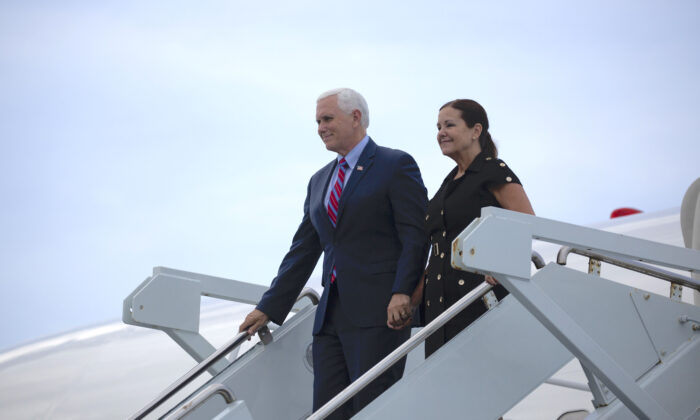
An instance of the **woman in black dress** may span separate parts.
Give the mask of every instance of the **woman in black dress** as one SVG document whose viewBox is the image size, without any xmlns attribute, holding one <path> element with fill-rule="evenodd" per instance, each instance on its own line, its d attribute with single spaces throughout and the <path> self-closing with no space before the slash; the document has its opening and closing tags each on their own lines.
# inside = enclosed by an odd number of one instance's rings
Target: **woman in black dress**
<svg viewBox="0 0 700 420">
<path fill-rule="evenodd" d="M 440 108 L 437 126 L 438 130 L 437 139 L 442 153 L 455 161 L 457 165 L 447 176 L 438 191 L 430 201 L 426 218 L 426 230 L 431 246 L 431 252 L 424 280 L 418 288 L 423 288 L 422 299 L 426 325 L 474 288 L 484 281 L 484 276 L 453 269 L 451 265 L 451 243 L 481 212 L 481 207 L 494 206 L 526 213 L 535 214 L 518 178 L 503 161 L 497 158 L 497 150 L 489 132 L 488 118 L 484 108 L 475 101 L 462 99 L 449 102 Z M 486 311 L 485 303 L 478 301 L 468 307 L 427 339 L 425 348 L 427 357 L 469 325 Z M 500 301 L 508 292 L 491 277 L 487 275 L 486 280 L 495 286 L 493 290 Z M 420 298 L 421 290 L 414 292 L 414 303 Z"/>
</svg>

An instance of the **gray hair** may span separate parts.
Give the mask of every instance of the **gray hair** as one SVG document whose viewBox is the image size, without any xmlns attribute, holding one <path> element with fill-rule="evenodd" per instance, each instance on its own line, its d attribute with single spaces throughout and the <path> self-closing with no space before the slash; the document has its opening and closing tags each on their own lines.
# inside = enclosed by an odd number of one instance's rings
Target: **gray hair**
<svg viewBox="0 0 700 420">
<path fill-rule="evenodd" d="M 353 110 L 358 109 L 361 113 L 361 124 L 363 128 L 367 129 L 369 125 L 369 112 L 367 104 L 363 96 L 354 90 L 349 88 L 340 88 L 327 91 L 323 93 L 318 97 L 317 102 L 329 96 L 337 95 L 338 106 L 340 110 L 347 114 L 351 114 Z"/>
</svg>

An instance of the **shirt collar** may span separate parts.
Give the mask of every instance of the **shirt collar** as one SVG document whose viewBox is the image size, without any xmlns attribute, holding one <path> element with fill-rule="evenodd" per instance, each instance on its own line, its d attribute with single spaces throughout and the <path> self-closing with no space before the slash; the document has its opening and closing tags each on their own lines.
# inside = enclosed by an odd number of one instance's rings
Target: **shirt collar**
<svg viewBox="0 0 700 420">
<path fill-rule="evenodd" d="M 369 136 L 365 135 L 363 139 L 344 157 L 348 164 L 350 168 L 354 168 L 356 165 L 364 149 L 369 141 Z M 337 158 L 338 163 L 343 157 L 343 156 L 339 154 Z"/>
<path fill-rule="evenodd" d="M 494 158 L 487 154 L 482 151 L 476 156 L 470 165 L 467 169 L 467 171 L 478 172 L 483 168 L 487 161 L 494 160 Z"/>
<path fill-rule="evenodd" d="M 466 172 L 478 172 L 483 169 L 486 162 L 495 159 L 491 156 L 486 154 L 482 151 L 477 155 L 467 169 Z M 458 166 L 455 166 L 451 172 L 448 175 L 443 182 L 443 184 L 452 181 L 454 177 L 458 171 Z M 462 179 L 463 177 L 458 178 Z"/>
</svg>

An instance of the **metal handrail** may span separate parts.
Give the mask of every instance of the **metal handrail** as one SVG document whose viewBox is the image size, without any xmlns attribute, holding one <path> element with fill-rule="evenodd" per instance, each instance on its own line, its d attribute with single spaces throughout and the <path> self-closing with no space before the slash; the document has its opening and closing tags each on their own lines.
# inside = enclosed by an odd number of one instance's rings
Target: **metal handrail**
<svg viewBox="0 0 700 420">
<path fill-rule="evenodd" d="M 587 250 L 567 246 L 563 246 L 559 251 L 557 255 L 557 263 L 560 265 L 566 265 L 568 254 L 573 253 L 598 260 L 624 268 L 661 279 L 688 287 L 700 291 L 700 282 L 689 277 L 684 276 L 647 264 L 633 260 L 619 257 L 615 258 L 602 254 L 597 253 Z"/>
<path fill-rule="evenodd" d="M 150 413 L 172 396 L 190 383 L 197 377 L 215 363 L 239 346 L 249 338 L 249 334 L 245 331 L 238 334 L 228 342 L 214 352 L 171 385 L 141 410 L 132 416 L 129 420 L 140 420 Z M 313 305 L 317 305 L 320 299 L 318 292 L 311 288 L 304 288 L 297 299 L 298 301 L 305 297 L 309 298 Z M 261 342 L 266 345 L 272 342 L 272 336 L 268 326 L 262 326 L 257 332 Z"/>
<path fill-rule="evenodd" d="M 494 287 L 486 282 L 482 283 L 462 298 L 404 343 L 361 376 L 310 416 L 306 420 L 317 420 L 325 418 L 355 395 L 367 385 L 392 366 L 409 352 L 423 342 L 429 336 L 468 306 L 492 289 Z"/>
<path fill-rule="evenodd" d="M 318 292 L 312 288 L 308 287 L 307 287 L 302 290 L 302 291 L 296 301 L 298 302 L 300 300 L 305 297 L 308 297 L 311 301 L 313 305 L 317 305 L 318 304 L 320 300 L 320 296 Z"/>
<path fill-rule="evenodd" d="M 542 256 L 537 252 L 536 251 L 532 251 L 531 256 L 531 260 L 534 264 L 536 268 L 536 269 L 540 269 L 544 267 L 546 265 L 544 260 Z"/>
<path fill-rule="evenodd" d="M 211 366 L 248 339 L 249 335 L 246 331 L 239 333 L 232 339 L 209 356 L 167 388 L 153 400 L 142 409 L 131 417 L 130 420 L 140 420 L 153 411 L 165 401 L 190 383 L 197 377 Z M 260 329 L 260 331 L 264 330 L 268 330 L 266 326 Z"/>
<path fill-rule="evenodd" d="M 183 405 L 182 409 L 168 416 L 165 420 L 179 420 L 186 416 L 210 398 L 216 395 L 221 395 L 225 402 L 229 404 L 235 401 L 235 398 L 230 390 L 222 384 L 212 384 L 199 394 Z"/>
</svg>

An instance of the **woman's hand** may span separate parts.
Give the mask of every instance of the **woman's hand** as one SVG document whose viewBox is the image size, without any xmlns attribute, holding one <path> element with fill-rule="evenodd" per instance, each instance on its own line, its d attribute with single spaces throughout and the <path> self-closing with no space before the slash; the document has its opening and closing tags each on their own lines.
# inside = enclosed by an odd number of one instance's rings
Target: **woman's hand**
<svg viewBox="0 0 700 420">
<path fill-rule="evenodd" d="M 413 315 L 418 307 L 422 302 L 425 277 L 426 273 L 424 272 L 415 289 L 410 297 L 409 309 L 408 310 L 409 315 L 405 318 L 401 319 L 400 322 L 392 324 L 388 318 L 387 326 L 392 329 L 398 330 L 402 329 L 411 325 L 413 320 Z"/>
<path fill-rule="evenodd" d="M 411 323 L 412 317 L 411 297 L 405 294 L 397 293 L 392 296 L 392 297 L 387 309 L 387 326 L 392 329 L 399 330 L 404 328 Z"/>
</svg>

